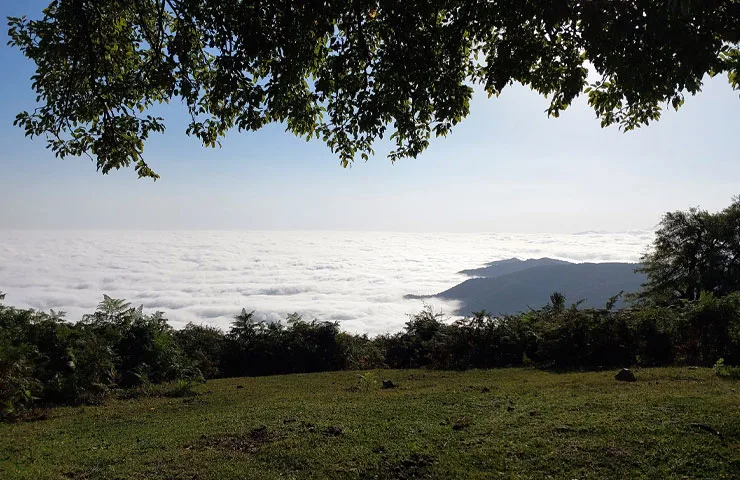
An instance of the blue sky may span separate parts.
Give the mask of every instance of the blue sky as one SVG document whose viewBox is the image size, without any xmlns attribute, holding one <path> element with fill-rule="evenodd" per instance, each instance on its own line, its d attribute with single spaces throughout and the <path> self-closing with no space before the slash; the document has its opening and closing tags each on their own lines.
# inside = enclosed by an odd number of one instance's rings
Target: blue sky
<svg viewBox="0 0 740 480">
<path fill-rule="evenodd" d="M 168 129 L 148 142 L 145 153 L 148 162 L 162 177 L 160 181 L 138 180 L 132 169 L 101 176 L 88 158 L 59 160 L 46 150 L 44 139 L 26 140 L 21 129 L 11 126 L 16 113 L 34 106 L 29 80 L 34 66 L 9 46 L 3 29 L 0 78 L 4 90 L 0 110 L 0 228 L 47 228 L 341 230 L 543 232 L 564 233 L 590 230 L 652 229 L 664 211 L 699 206 L 712 210 L 723 208 L 740 190 L 740 100 L 723 77 L 707 80 L 703 93 L 689 99 L 678 113 L 666 111 L 660 122 L 626 134 L 615 128 L 603 129 L 582 98 L 557 120 L 545 116 L 546 100 L 518 85 L 491 99 L 478 91 L 472 103 L 472 114 L 446 138 L 436 139 L 422 156 L 391 164 L 380 147 L 376 157 L 345 170 L 322 142 L 297 139 L 276 124 L 255 133 L 231 133 L 219 149 L 207 149 L 185 134 L 185 111 L 176 104 L 163 109 Z M 0 3 L 1 17 L 39 13 L 45 2 L 34 1 Z"/>
</svg>

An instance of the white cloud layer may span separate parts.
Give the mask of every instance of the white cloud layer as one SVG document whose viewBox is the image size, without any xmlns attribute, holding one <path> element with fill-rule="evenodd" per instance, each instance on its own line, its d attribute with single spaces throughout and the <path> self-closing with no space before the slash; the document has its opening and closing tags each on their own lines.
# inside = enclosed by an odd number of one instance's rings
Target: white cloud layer
<svg viewBox="0 0 740 480">
<path fill-rule="evenodd" d="M 407 320 L 406 314 L 419 311 L 422 301 L 402 299 L 406 293 L 429 294 L 444 290 L 465 279 L 456 271 L 478 267 L 490 261 L 513 257 L 526 258 L 551 257 L 579 262 L 637 261 L 653 237 L 651 232 L 589 233 L 572 235 L 345 232 L 121 231 L 36 231 L 0 230 L 0 290 L 7 293 L 6 303 L 14 306 L 66 311 L 72 321 L 93 310 L 104 294 L 126 299 L 148 311 L 162 310 L 177 329 L 190 321 L 227 328 L 231 318 L 243 307 L 255 310 L 260 318 L 277 319 L 295 311 L 323 320 L 340 321 L 343 330 L 373 334 L 399 330 Z M 449 313 L 455 306 L 431 302 Z"/>
</svg>

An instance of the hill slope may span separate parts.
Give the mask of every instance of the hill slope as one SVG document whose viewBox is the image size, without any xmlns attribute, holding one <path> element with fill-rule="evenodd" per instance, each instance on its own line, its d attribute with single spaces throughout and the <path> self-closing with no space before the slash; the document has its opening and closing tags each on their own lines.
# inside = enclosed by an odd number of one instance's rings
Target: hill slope
<svg viewBox="0 0 740 480">
<path fill-rule="evenodd" d="M 543 266 L 564 265 L 573 264 L 570 262 L 545 257 L 537 259 L 528 259 L 522 260 L 518 258 L 513 258 L 489 262 L 485 267 L 463 270 L 457 273 L 473 277 L 494 278 L 512 273 L 518 272 L 532 268 Z"/>
<path fill-rule="evenodd" d="M 0 425 L 0 477 L 4 479 L 164 479 L 215 480 L 296 478 L 301 479 L 438 479 L 497 478 L 540 479 L 689 478 L 740 478 L 740 396 L 735 391 L 737 383 L 716 378 L 709 369 L 640 369 L 637 383 L 627 384 L 613 380 L 614 372 L 557 373 L 524 369 L 458 372 L 416 371 L 381 371 L 359 378 L 357 371 L 208 381 L 201 396 L 190 398 L 146 398 L 113 401 L 103 406 L 59 408 L 48 411 L 46 420 Z M 390 379 L 399 387 L 385 390 L 378 388 L 380 379 Z"/>
<path fill-rule="evenodd" d="M 556 291 L 563 293 L 570 304 L 584 299 L 583 306 L 600 307 L 604 306 L 609 298 L 623 291 L 627 293 L 637 291 L 645 280 L 645 275 L 634 272 L 638 264 L 620 263 L 589 263 L 577 264 L 548 259 L 541 259 L 530 263 L 521 261 L 488 266 L 482 269 L 468 270 L 463 272 L 475 272 L 496 275 L 491 278 L 476 278 L 467 280 L 449 289 L 435 295 L 427 296 L 408 296 L 412 298 L 438 298 L 457 301 L 461 304 L 456 314 L 465 315 L 484 309 L 494 314 L 517 313 L 532 308 L 538 308 L 548 303 L 550 294 Z M 513 270 L 513 272 L 499 275 L 500 271 Z M 537 264 L 545 260 L 556 263 Z M 624 303 L 620 299 L 617 308 Z"/>
</svg>

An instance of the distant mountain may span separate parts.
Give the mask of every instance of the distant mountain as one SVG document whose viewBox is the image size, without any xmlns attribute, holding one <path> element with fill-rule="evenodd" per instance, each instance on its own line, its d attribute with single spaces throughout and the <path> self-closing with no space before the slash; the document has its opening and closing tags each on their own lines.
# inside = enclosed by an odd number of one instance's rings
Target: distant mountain
<svg viewBox="0 0 740 480">
<path fill-rule="evenodd" d="M 569 262 L 545 257 L 545 258 L 523 260 L 516 258 L 494 261 L 489 263 L 484 267 L 473 269 L 463 270 L 457 273 L 473 277 L 477 277 L 494 278 L 536 267 L 558 265 L 567 265 L 572 263 Z"/>
<path fill-rule="evenodd" d="M 586 263 L 578 264 L 549 259 L 524 261 L 512 259 L 507 261 L 495 262 L 481 269 L 469 270 L 463 272 L 485 272 L 492 277 L 470 279 L 438 294 L 429 296 L 406 296 L 410 298 L 436 298 L 460 301 L 460 307 L 456 314 L 465 315 L 484 309 L 494 314 L 517 313 L 532 308 L 539 308 L 548 303 L 550 294 L 556 291 L 563 293 L 566 297 L 568 304 L 584 299 L 583 306 L 596 307 L 603 307 L 609 298 L 621 292 L 636 292 L 645 280 L 645 276 L 634 271 L 640 265 L 627 263 Z M 510 273 L 496 275 L 507 269 L 510 269 Z M 620 300 L 616 307 L 623 305 Z"/>
</svg>

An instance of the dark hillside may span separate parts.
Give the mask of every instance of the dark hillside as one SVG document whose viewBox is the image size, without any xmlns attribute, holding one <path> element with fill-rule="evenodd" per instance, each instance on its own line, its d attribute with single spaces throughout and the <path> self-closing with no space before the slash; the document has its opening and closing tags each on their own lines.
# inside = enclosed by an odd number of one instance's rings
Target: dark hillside
<svg viewBox="0 0 740 480">
<path fill-rule="evenodd" d="M 463 270 L 458 273 L 472 277 L 477 277 L 494 278 L 536 267 L 558 265 L 566 265 L 572 263 L 566 261 L 549 258 L 543 258 L 522 260 L 518 258 L 513 258 L 495 261 L 487 263 L 485 267 Z"/>
<path fill-rule="evenodd" d="M 457 313 L 464 315 L 484 309 L 494 314 L 517 313 L 532 308 L 538 308 L 548 303 L 550 295 L 556 291 L 563 293 L 570 303 L 584 299 L 583 307 L 603 307 L 608 299 L 621 291 L 628 292 L 635 292 L 645 280 L 644 275 L 634 272 L 638 264 L 620 263 L 593 263 L 575 264 L 564 262 L 561 263 L 534 267 L 490 278 L 476 278 L 467 280 L 451 288 L 428 298 L 437 298 L 460 301 L 460 307 Z M 514 265 L 521 266 L 527 262 L 520 261 Z M 506 264 L 489 267 L 493 270 Z M 616 306 L 623 304 L 620 300 Z"/>
</svg>

